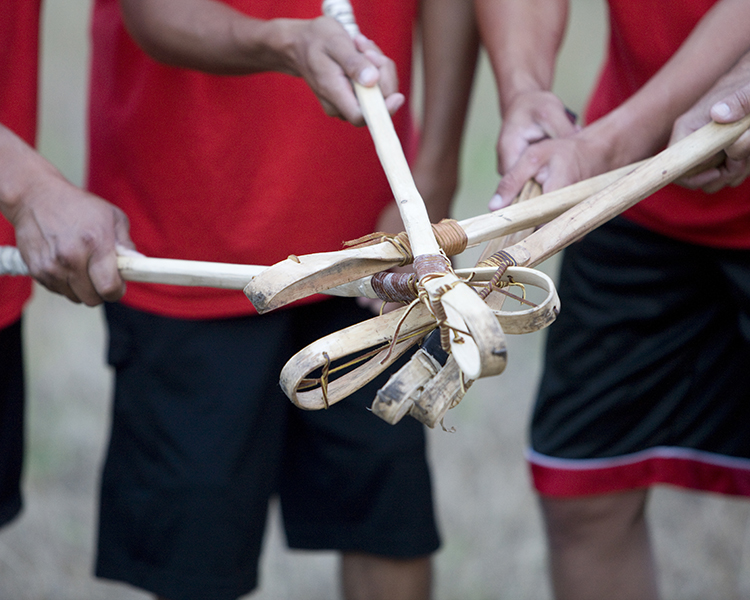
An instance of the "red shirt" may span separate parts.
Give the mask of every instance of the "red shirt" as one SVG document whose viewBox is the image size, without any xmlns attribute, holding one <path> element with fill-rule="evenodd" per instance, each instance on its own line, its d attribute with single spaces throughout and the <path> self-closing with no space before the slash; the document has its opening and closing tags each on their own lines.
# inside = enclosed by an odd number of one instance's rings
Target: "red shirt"
<svg viewBox="0 0 750 600">
<path fill-rule="evenodd" d="M 643 86 L 678 49 L 704 14 L 715 4 L 717 0 L 665 0 L 655 3 L 651 0 L 609 0 L 610 14 L 610 39 L 607 59 L 587 112 L 587 121 L 591 122 L 615 108 Z M 625 213 L 628 218 L 652 230 L 674 238 L 709 246 L 733 248 L 750 248 L 750 179 L 737 188 L 727 188 L 713 195 L 670 185 L 641 202 Z"/>
<path fill-rule="evenodd" d="M 31 145 L 35 143 L 36 127 L 38 61 L 40 0 L 3 0 L 0 4 L 0 86 L 0 122 L 13 131 Z M 0 328 L 6 327 L 19 319 L 24 305 L 31 295 L 32 283 L 30 278 L 2 276 L 0 280 Z M 15 245 L 15 236 L 12 226 L 4 217 L 0 216 L 0 245 Z"/>
<path fill-rule="evenodd" d="M 289 255 L 342 249 L 342 242 L 372 232 L 382 208 L 394 201 L 368 131 L 327 116 L 304 80 L 272 72 L 245 76 L 216 76 L 162 65 L 148 58 L 130 39 L 121 20 L 117 0 L 97 0 L 94 7 L 90 123 L 90 190 L 123 208 L 131 223 L 131 235 L 139 251 L 149 256 L 264 265 L 272 265 Z M 123 302 L 138 309 L 180 318 L 215 318 L 255 313 L 243 292 L 130 283 Z M 417 16 L 416 0 L 383 0 L 377 3 L 356 0 L 352 3 L 362 32 L 375 41 L 397 64 L 401 90 L 409 91 L 413 25 Z M 320 15 L 321 0 L 233 0 L 226 3 L 251 16 L 266 19 L 281 17 L 312 18 Z M 401 109 L 393 120 L 408 154 L 415 143 L 409 111 Z"/>
</svg>

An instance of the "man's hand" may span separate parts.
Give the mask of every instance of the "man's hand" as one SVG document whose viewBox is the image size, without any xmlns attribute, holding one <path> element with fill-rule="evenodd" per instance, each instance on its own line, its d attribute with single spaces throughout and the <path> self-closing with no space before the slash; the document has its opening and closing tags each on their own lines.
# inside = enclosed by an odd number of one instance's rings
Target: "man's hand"
<svg viewBox="0 0 750 600">
<path fill-rule="evenodd" d="M 25 194 L 22 201 L 9 217 L 16 230 L 17 244 L 32 277 L 50 290 L 65 296 L 74 302 L 94 306 L 106 301 L 116 301 L 125 293 L 125 285 L 117 268 L 116 245 L 133 248 L 128 232 L 129 226 L 128 219 L 120 209 L 74 186 L 55 172 L 40 178 Z"/>
<path fill-rule="evenodd" d="M 535 170 L 529 161 L 540 160 L 547 155 L 548 150 L 529 152 L 533 146 L 545 140 L 564 138 L 573 134 L 581 129 L 575 123 L 575 116 L 566 109 L 562 101 L 551 92 L 535 91 L 520 94 L 513 98 L 504 114 L 497 147 L 498 159 L 498 171 L 503 177 L 496 194 L 490 202 L 490 209 L 495 210 L 507 206 L 518 193 L 526 181 L 517 179 L 523 173 Z M 516 168 L 522 160 L 524 164 L 518 171 Z M 545 177 L 544 173 L 540 173 L 540 177 Z"/>
<path fill-rule="evenodd" d="M 527 181 L 534 178 L 541 186 L 544 194 L 602 173 L 612 168 L 607 159 L 606 147 L 596 140 L 596 136 L 588 136 L 586 128 L 579 132 L 564 138 L 554 139 L 547 139 L 529 146 L 523 153 L 510 171 L 505 174 L 498 187 L 496 196 L 490 204 L 490 210 L 496 210 L 509 204 L 520 192 Z M 502 202 L 496 202 L 498 197 L 502 197 Z"/>
<path fill-rule="evenodd" d="M 318 98 L 328 115 L 341 118 L 359 126 L 364 125 L 364 118 L 349 80 L 368 87 L 379 83 L 389 111 L 392 115 L 403 105 L 405 98 L 398 90 L 398 79 L 394 62 L 383 54 L 376 44 L 361 34 L 353 40 L 338 22 L 329 17 L 322 17 L 312 20 L 294 22 L 297 29 L 289 49 L 290 67 L 297 75 L 303 77 Z"/>
<path fill-rule="evenodd" d="M 690 110 L 675 121 L 670 141 L 673 144 L 713 120 L 718 123 L 732 123 L 750 114 L 750 57 L 745 57 L 713 86 Z M 678 180 L 679 184 L 690 189 L 701 189 L 710 194 L 728 186 L 734 187 L 742 183 L 750 174 L 750 132 L 746 132 L 721 155 L 713 160 L 705 170 L 697 174 Z M 718 166 L 714 166 L 717 160 L 721 161 Z"/>
</svg>

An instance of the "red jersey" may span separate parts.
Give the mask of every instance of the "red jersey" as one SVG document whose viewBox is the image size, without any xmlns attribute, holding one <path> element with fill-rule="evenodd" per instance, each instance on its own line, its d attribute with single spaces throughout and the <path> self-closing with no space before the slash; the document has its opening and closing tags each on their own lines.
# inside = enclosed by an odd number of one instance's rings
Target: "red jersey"
<svg viewBox="0 0 750 600">
<path fill-rule="evenodd" d="M 393 198 L 368 130 L 327 116 L 303 79 L 273 72 L 241 76 L 217 76 L 158 64 L 139 49 L 124 30 L 117 0 L 96 0 L 93 15 L 89 189 L 122 208 L 131 220 L 131 235 L 139 251 L 149 256 L 264 265 L 272 265 L 289 255 L 342 249 L 342 242 L 373 231 L 380 212 Z M 138 309 L 180 318 L 216 318 L 255 313 L 243 292 L 130 283 L 122 302 Z M 377 3 L 355 0 L 353 6 L 361 30 L 396 62 L 402 91 L 409 92 L 413 27 L 417 17 L 417 0 L 383 0 Z M 232 0 L 225 3 L 255 18 L 311 18 L 321 15 L 321 0 Z M 416 141 L 409 112 L 403 107 L 393 119 L 408 156 Z"/>
<path fill-rule="evenodd" d="M 709 11 L 718 0 L 662 0 L 658 3 L 648 0 L 609 0 L 610 16 L 610 39 L 607 59 L 587 112 L 587 121 L 591 122 L 607 113 L 625 101 L 649 80 L 679 48 L 705 13 Z M 628 218 L 652 230 L 677 239 L 715 247 L 750 248 L 750 179 L 737 188 L 726 188 L 714 194 L 688 190 L 675 185 L 670 185 L 641 202 L 625 213 Z"/>
<path fill-rule="evenodd" d="M 31 145 L 35 143 L 36 129 L 39 26 L 41 0 L 3 0 L 0 4 L 0 96 L 0 123 L 9 128 Z M 2 276 L 0 280 L 0 328 L 6 327 L 19 319 L 24 305 L 31 295 L 32 283 L 30 278 Z M 0 216 L 0 245 L 15 245 L 15 236 L 12 226 L 4 217 Z"/>
</svg>

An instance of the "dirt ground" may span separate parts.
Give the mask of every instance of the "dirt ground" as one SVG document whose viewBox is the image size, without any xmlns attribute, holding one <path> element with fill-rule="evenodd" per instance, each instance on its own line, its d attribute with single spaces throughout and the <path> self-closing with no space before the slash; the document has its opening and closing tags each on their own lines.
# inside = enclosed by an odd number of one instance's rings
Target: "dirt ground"
<svg viewBox="0 0 750 600">
<path fill-rule="evenodd" d="M 110 374 L 104 362 L 104 331 L 101 311 L 75 305 L 38 289 L 26 315 L 25 338 L 29 369 L 28 451 L 24 487 L 26 506 L 20 519 L 0 532 L 0 600 L 136 600 L 149 597 L 127 586 L 97 581 L 91 577 L 98 477 L 108 425 Z M 436 558 L 435 600 L 546 600 L 550 597 L 545 575 L 544 541 L 523 458 L 528 413 L 539 370 L 543 333 L 509 338 L 509 368 L 499 377 L 478 381 L 461 404 L 449 413 L 447 423 L 455 432 L 429 431 L 430 453 L 438 511 L 444 543 Z M 650 512 L 664 595 L 667 600 L 738 600 L 750 597 L 750 505 L 736 500 L 659 488 L 654 492 Z M 46 0 L 41 149 L 72 181 L 81 182 L 83 169 L 83 119 L 87 49 L 86 24 L 89 0 Z M 262 589 L 251 596 L 254 600 L 322 600 L 337 598 L 336 563 L 334 555 L 287 551 L 278 525 L 275 506 L 262 564 Z M 464 157 L 464 178 L 454 215 L 463 218 L 484 212 L 495 183 L 494 144 L 499 124 L 490 74 L 484 63 L 473 103 Z M 557 89 L 569 106 L 580 111 L 603 49 L 603 0 L 573 0 L 572 27 L 561 61 Z M 542 267 L 554 276 L 555 260 Z M 470 253 L 463 261 L 466 265 L 477 256 Z"/>
</svg>

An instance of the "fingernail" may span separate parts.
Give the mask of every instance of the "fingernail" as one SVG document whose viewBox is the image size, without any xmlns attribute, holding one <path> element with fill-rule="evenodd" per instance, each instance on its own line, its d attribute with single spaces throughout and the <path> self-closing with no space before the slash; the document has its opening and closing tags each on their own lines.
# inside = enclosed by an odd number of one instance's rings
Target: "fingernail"
<svg viewBox="0 0 750 600">
<path fill-rule="evenodd" d="M 502 196 L 496 193 L 491 199 L 489 203 L 489 210 L 493 211 L 502 208 L 504 204 Z"/>
<path fill-rule="evenodd" d="M 717 117 L 726 119 L 731 117 L 731 110 L 729 106 L 725 102 L 721 102 L 716 104 L 712 107 L 711 112 L 717 116 Z"/>
<path fill-rule="evenodd" d="M 377 69 L 372 66 L 368 66 L 361 70 L 358 77 L 359 83 L 363 85 L 371 85 L 376 82 L 379 74 Z"/>
</svg>

